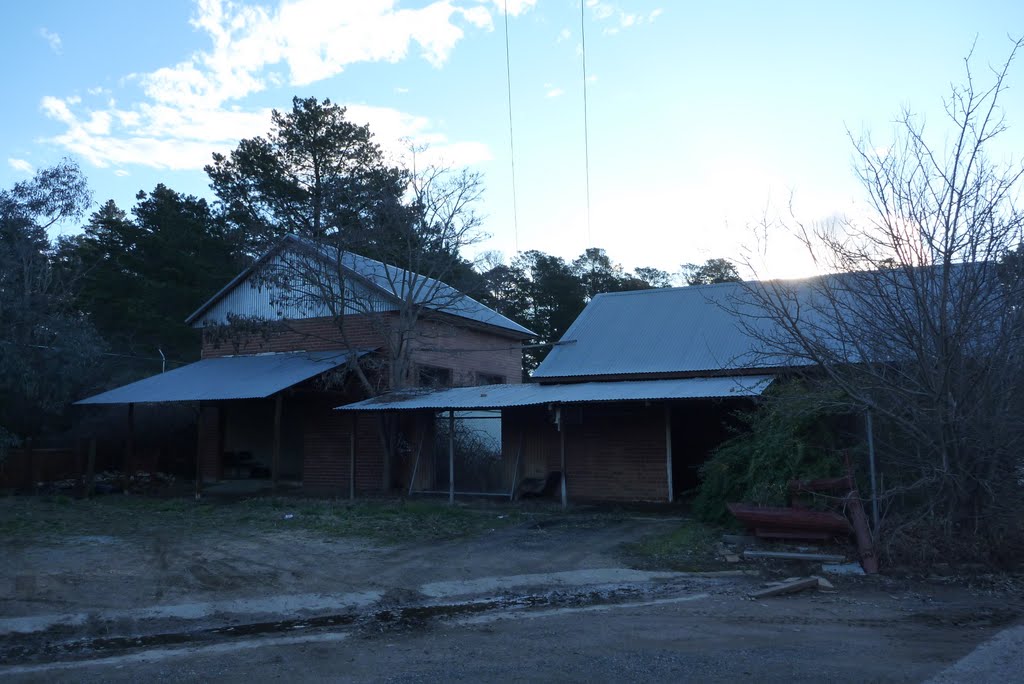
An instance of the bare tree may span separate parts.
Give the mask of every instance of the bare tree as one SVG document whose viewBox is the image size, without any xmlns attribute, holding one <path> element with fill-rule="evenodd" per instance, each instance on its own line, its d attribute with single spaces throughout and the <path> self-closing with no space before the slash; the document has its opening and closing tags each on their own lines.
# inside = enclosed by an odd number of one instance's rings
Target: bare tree
<svg viewBox="0 0 1024 684">
<path fill-rule="evenodd" d="M 472 305 L 461 291 L 448 284 L 470 269 L 460 251 L 482 239 L 474 206 L 482 191 L 482 179 L 477 173 L 432 166 L 410 174 L 408 202 L 391 208 L 386 215 L 378 217 L 378 234 L 387 236 L 372 246 L 373 259 L 356 252 L 362 241 L 342 233 L 297 239 L 296 249 L 288 251 L 265 271 L 264 277 L 278 285 L 278 304 L 303 311 L 308 316 L 328 316 L 334 321 L 340 341 L 353 352 L 367 346 L 361 339 L 369 328 L 374 339 L 383 343 L 376 374 L 364 367 L 352 367 L 364 391 L 370 395 L 415 384 L 411 354 L 421 347 L 436 347 L 436 336 L 442 335 L 452 316 L 470 313 Z"/>
<path fill-rule="evenodd" d="M 294 244 L 264 270 L 261 277 L 274 285 L 278 306 L 302 313 L 302 317 L 329 317 L 334 323 L 332 336 L 351 352 L 365 351 L 368 346 L 378 347 L 377 353 L 358 362 L 354 353 L 348 366 L 364 393 L 372 397 L 384 392 L 418 385 L 419 376 L 413 360 L 416 352 L 444 347 L 442 338 L 451 335 L 455 317 L 479 315 L 484 309 L 451 284 L 472 270 L 460 251 L 482 239 L 475 207 L 483 188 L 480 174 L 433 165 L 408 172 L 408 193 L 403 204 L 392 203 L 376 216 L 372 243 L 362 234 L 345 231 L 294 238 Z M 379 431 L 385 453 L 384 478 L 390 477 L 390 460 L 400 441 L 395 417 L 382 414 Z M 359 253 L 356 249 L 372 253 L 375 259 Z"/>
<path fill-rule="evenodd" d="M 1023 502 L 1020 453 L 1024 438 L 1024 379 L 1021 344 L 1024 327 L 1020 280 L 1003 277 L 1003 259 L 1020 245 L 1024 218 L 1017 205 L 1024 167 L 994 161 L 991 143 L 1007 128 L 1000 102 L 1009 68 L 1023 41 L 1016 41 L 1007 59 L 983 86 L 972 71 L 968 55 L 964 84 L 953 87 L 944 107 L 954 135 L 942 147 L 931 140 L 922 121 L 906 110 L 899 119 L 896 140 L 888 147 L 877 147 L 869 137 L 853 140 L 859 175 L 871 208 L 868 218 L 837 219 L 811 227 L 793 219 L 788 225 L 799 236 L 822 271 L 838 274 L 805 281 L 764 281 L 744 288 L 746 302 L 738 303 L 745 329 L 760 341 L 762 353 L 783 365 L 804 366 L 810 379 L 841 390 L 851 411 L 870 411 L 879 424 L 880 454 L 887 475 L 882 496 L 896 514 L 890 518 L 890 540 L 901 540 L 898 528 L 933 532 L 935 545 L 919 539 L 923 552 L 941 553 L 974 539 L 984 548 L 1007 534 Z"/>
</svg>

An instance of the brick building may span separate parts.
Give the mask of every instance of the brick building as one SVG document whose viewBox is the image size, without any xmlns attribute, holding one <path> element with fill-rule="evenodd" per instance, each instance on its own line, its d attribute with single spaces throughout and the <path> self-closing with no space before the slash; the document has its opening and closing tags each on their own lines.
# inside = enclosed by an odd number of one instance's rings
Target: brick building
<svg viewBox="0 0 1024 684">
<path fill-rule="evenodd" d="M 403 340 L 401 386 L 449 387 L 521 382 L 522 345 L 533 333 L 440 281 L 346 252 L 336 253 L 289 235 L 200 307 L 185 322 L 203 330 L 201 361 L 85 399 L 79 404 L 127 404 L 130 408 L 139 403 L 192 402 L 199 408 L 197 469 L 202 481 L 263 478 L 300 482 L 309 493 L 336 495 L 391 489 L 409 478 L 408 444 L 425 430 L 405 418 L 390 423 L 379 415 L 343 415 L 332 408 L 393 388 L 396 340 Z"/>
<path fill-rule="evenodd" d="M 549 354 L 528 383 L 515 386 L 453 389 L 390 395 L 340 407 L 341 412 L 364 414 L 375 412 L 458 416 L 461 412 L 489 410 L 501 413 L 501 457 L 509 474 L 507 493 L 513 497 L 522 481 L 556 481 L 562 501 L 671 501 L 697 485 L 697 469 L 727 436 L 730 415 L 749 406 L 790 363 L 755 353 L 758 345 L 736 315 L 736 304 L 743 292 L 743 283 L 660 289 L 596 295 Z M 457 494 L 459 484 L 452 480 L 449 488 Z M 458 454 L 448 456 L 457 469 Z"/>
</svg>

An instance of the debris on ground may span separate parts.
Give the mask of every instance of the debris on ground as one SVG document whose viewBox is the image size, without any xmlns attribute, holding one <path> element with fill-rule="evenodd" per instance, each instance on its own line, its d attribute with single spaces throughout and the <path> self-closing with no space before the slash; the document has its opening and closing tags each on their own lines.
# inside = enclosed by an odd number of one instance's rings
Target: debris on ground
<svg viewBox="0 0 1024 684">
<path fill-rule="evenodd" d="M 128 473 L 116 470 L 107 470 L 93 474 L 92 482 L 92 494 L 118 494 L 122 493 L 145 494 L 156 494 L 169 489 L 175 482 L 174 475 L 161 472 L 139 471 Z M 49 481 L 35 482 L 35 492 L 41 494 L 74 496 L 85 492 L 88 487 L 87 476 Z"/>
<path fill-rule="evenodd" d="M 826 573 L 840 575 L 862 575 L 866 574 L 862 566 L 858 563 L 854 562 L 848 563 L 823 563 L 822 567 L 822 571 Z"/>
<path fill-rule="evenodd" d="M 815 577 L 809 577 L 805 578 L 788 580 L 780 583 L 772 583 L 768 588 L 748 594 L 751 599 L 760 599 L 774 596 L 799 592 L 814 588 L 819 588 L 819 578 Z"/>
<path fill-rule="evenodd" d="M 828 580 L 822 577 L 818 576 L 812 576 L 812 578 L 818 580 L 818 589 L 830 590 L 834 589 L 834 585 Z"/>
<path fill-rule="evenodd" d="M 756 536 L 731 534 L 722 534 L 722 541 L 731 545 L 757 545 L 760 540 Z"/>
<path fill-rule="evenodd" d="M 842 555 L 799 552 L 773 551 L 753 551 L 745 550 L 742 555 L 747 558 L 796 560 L 837 563 L 842 563 L 846 557 Z"/>
<path fill-rule="evenodd" d="M 793 480 L 788 483 L 787 506 L 774 507 L 738 502 L 725 504 L 731 514 L 746 527 L 748 533 L 760 538 L 825 542 L 851 536 L 855 538 L 862 567 L 867 574 L 878 573 L 878 555 L 874 545 L 863 502 L 856 485 L 848 453 L 844 451 L 841 456 L 846 473 L 843 477 L 808 480 Z M 820 502 L 822 491 L 839 494 L 828 496 L 829 500 L 842 502 L 838 510 L 823 510 L 813 505 Z M 844 559 L 803 558 L 807 560 L 840 561 Z M 809 495 L 813 499 L 809 504 L 806 500 Z"/>
</svg>

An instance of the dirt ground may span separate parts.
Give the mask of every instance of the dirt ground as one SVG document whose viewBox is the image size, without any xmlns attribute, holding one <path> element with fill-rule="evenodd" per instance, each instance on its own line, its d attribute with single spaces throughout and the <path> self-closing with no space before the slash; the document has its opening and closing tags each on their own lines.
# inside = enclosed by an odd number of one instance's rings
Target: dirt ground
<svg viewBox="0 0 1024 684">
<path fill-rule="evenodd" d="M 1020 596 L 992 590 L 893 578 L 830 577 L 835 589 L 755 601 L 747 595 L 773 576 L 821 569 L 738 564 L 726 572 L 678 572 L 629 555 L 643 540 L 671 533 L 682 524 L 677 518 L 501 507 L 449 510 L 431 505 L 412 509 L 389 504 L 327 513 L 321 504 L 279 502 L 194 509 L 180 503 L 29 502 L 10 499 L 0 501 L 0 676 L 27 681 L 189 681 L 215 679 L 261 681 L 616 681 L 924 681 L 1024 614 Z"/>
</svg>

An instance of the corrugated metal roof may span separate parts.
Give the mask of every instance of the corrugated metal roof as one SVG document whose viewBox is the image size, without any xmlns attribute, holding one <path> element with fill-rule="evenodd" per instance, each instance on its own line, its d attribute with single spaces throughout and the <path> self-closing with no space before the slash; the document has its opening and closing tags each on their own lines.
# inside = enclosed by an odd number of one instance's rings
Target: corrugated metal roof
<svg viewBox="0 0 1024 684">
<path fill-rule="evenodd" d="M 341 258 L 343 267 L 365 279 L 385 292 L 404 300 L 407 294 L 411 292 L 413 301 L 444 313 L 511 330 L 532 337 L 536 334 L 443 282 L 346 251 Z"/>
<path fill-rule="evenodd" d="M 337 410 L 369 411 L 493 409 L 532 405 L 588 403 L 599 402 L 711 398 L 759 396 L 772 381 L 771 375 L 655 380 L 641 380 L 542 385 L 535 383 L 454 388 L 434 391 L 395 392 L 341 407 Z"/>
<path fill-rule="evenodd" d="M 784 360 L 766 357 L 758 353 L 758 342 L 745 332 L 736 311 L 750 306 L 743 296 L 745 284 L 728 283 L 716 285 L 658 289 L 602 294 L 592 300 L 533 374 L 534 379 L 571 377 L 718 371 L 751 368 L 770 368 L 787 365 Z M 768 325 L 764 320 L 751 316 L 741 321 L 748 325 Z"/>
<path fill-rule="evenodd" d="M 902 315 L 936 319 L 948 298 L 942 294 L 942 288 L 999 287 L 999 270 L 995 264 L 955 264 L 945 272 L 939 267 L 840 273 L 802 279 L 709 285 L 600 294 L 591 301 L 532 376 L 538 380 L 673 373 L 702 374 L 743 369 L 762 370 L 805 365 L 812 363 L 762 305 L 768 300 L 798 323 L 801 334 L 852 363 L 867 361 L 888 362 L 919 353 L 915 346 L 877 333 L 879 321 L 892 321 L 891 303 L 899 300 Z M 972 311 L 977 326 L 999 318 L 999 311 Z M 1003 299 L 989 298 L 989 306 L 1003 307 Z M 836 316 L 843 318 L 845 325 L 837 329 Z M 854 330 L 865 331 L 859 338 Z M 980 333 L 981 346 L 986 334 Z"/>
<path fill-rule="evenodd" d="M 206 359 L 81 400 L 76 404 L 119 404 L 263 398 L 317 375 L 347 363 L 352 353 L 345 351 L 321 351 L 317 352 L 291 352 L 225 357 Z M 368 352 L 353 352 L 360 356 Z"/>
<path fill-rule="evenodd" d="M 342 270 L 374 288 L 386 297 L 396 300 L 411 292 L 415 302 L 433 310 L 514 332 L 523 337 L 532 337 L 536 334 L 443 282 L 349 252 L 341 252 Z M 273 265 L 273 260 L 290 246 L 304 248 L 306 254 L 313 253 L 334 263 L 338 252 L 294 235 L 288 235 L 188 317 L 186 323 L 200 325 L 207 320 L 209 310 L 227 297 L 237 288 L 245 286 L 251 275 L 260 269 Z M 242 302 L 254 301 L 261 311 L 231 311 L 236 314 L 253 315 L 263 314 L 269 318 L 278 317 L 265 314 L 272 309 L 277 312 L 266 297 L 257 292 L 255 297 L 242 298 Z M 225 312 L 217 312 L 218 320 L 225 316 Z M 300 315 L 308 317 L 308 313 Z"/>
</svg>

